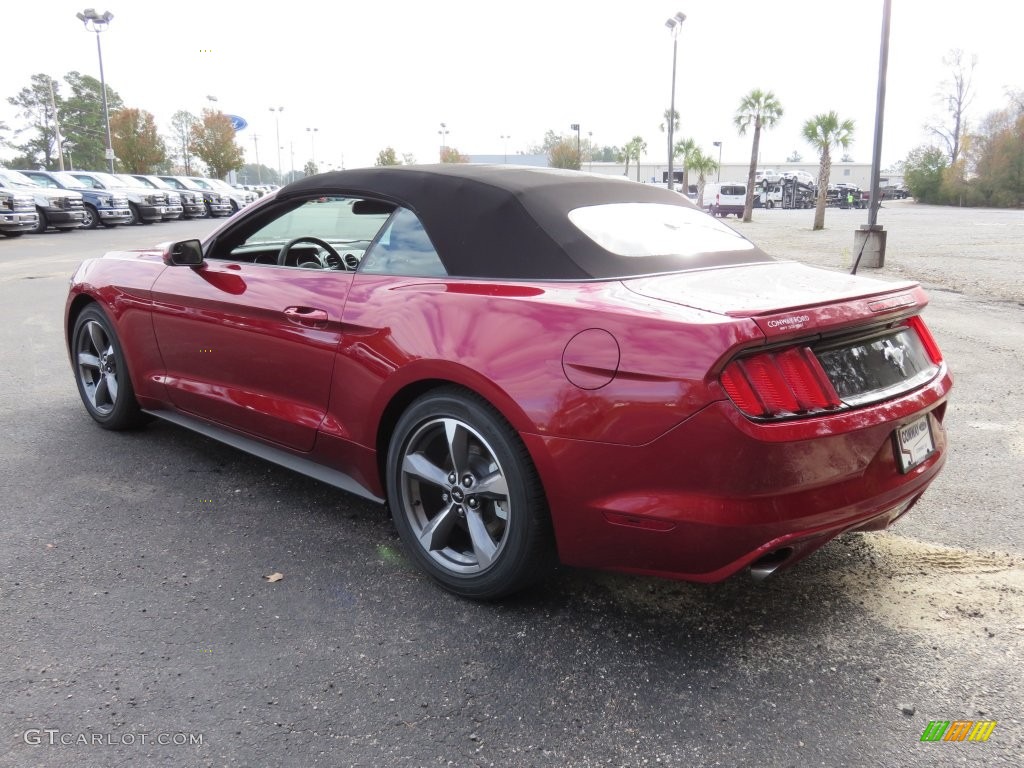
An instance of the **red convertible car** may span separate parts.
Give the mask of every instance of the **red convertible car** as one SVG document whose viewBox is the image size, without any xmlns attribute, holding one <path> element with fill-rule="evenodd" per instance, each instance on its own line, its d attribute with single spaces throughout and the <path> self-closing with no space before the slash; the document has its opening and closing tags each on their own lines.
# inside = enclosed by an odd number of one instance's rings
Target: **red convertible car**
<svg viewBox="0 0 1024 768">
<path fill-rule="evenodd" d="M 883 282 L 774 259 L 676 193 L 615 178 L 548 169 L 447 165 L 354 170 L 311 176 L 265 197 L 207 237 L 87 260 L 74 276 L 65 311 L 71 363 L 85 408 L 101 427 L 123 430 L 158 416 L 388 506 L 412 560 L 445 588 L 467 597 L 494 598 L 519 590 L 561 563 L 710 582 L 748 568 L 760 577 L 793 563 L 844 531 L 884 529 L 916 503 L 945 461 L 944 414 L 952 377 L 921 315 L 928 299 L 917 283 Z"/>
</svg>

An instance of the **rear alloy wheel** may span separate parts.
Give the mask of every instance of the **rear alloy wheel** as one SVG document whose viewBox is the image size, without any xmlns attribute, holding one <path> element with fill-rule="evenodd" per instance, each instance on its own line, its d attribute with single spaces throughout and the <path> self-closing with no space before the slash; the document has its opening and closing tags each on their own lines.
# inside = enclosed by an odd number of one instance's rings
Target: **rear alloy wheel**
<svg viewBox="0 0 1024 768">
<path fill-rule="evenodd" d="M 138 426 L 147 420 L 135 397 L 122 350 L 111 322 L 97 305 L 93 304 L 83 309 L 76 320 L 72 336 L 71 354 L 79 392 L 88 413 L 103 429 L 120 430 Z"/>
<path fill-rule="evenodd" d="M 83 213 L 82 228 L 87 229 L 94 229 L 98 226 L 99 220 L 99 216 L 96 208 L 89 204 L 85 204 Z"/>
<path fill-rule="evenodd" d="M 414 402 L 401 417 L 393 433 L 387 459 L 387 481 L 389 504 L 396 527 L 414 561 L 435 580 L 455 594 L 476 599 L 493 599 L 515 592 L 543 577 L 554 563 L 553 539 L 543 490 L 529 455 L 516 433 L 489 404 L 462 390 L 445 388 L 431 393 Z"/>
</svg>

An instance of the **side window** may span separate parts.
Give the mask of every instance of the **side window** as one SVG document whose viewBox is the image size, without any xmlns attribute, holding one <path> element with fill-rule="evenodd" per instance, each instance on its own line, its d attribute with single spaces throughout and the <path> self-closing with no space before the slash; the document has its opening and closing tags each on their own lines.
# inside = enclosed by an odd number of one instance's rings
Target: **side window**
<svg viewBox="0 0 1024 768">
<path fill-rule="evenodd" d="M 393 204 L 342 196 L 326 195 L 309 199 L 292 201 L 240 222 L 240 226 L 222 238 L 208 257 L 279 266 L 331 269 L 355 269 L 364 253 L 395 209 Z M 292 243 L 282 257 L 282 249 L 287 243 Z M 326 243 L 335 253 L 325 249 L 320 243 Z"/>
<path fill-rule="evenodd" d="M 382 234 L 362 259 L 359 269 L 363 273 L 434 277 L 442 277 L 448 274 L 418 217 L 407 209 L 400 208 L 393 216 Z"/>
</svg>

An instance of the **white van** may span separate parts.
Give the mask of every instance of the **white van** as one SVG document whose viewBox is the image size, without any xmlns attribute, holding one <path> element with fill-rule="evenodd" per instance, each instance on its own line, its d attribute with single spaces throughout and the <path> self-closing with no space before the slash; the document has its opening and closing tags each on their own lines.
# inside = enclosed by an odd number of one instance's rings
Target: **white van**
<svg viewBox="0 0 1024 768">
<path fill-rule="evenodd" d="M 704 206 L 712 215 L 724 217 L 732 213 L 738 217 L 742 217 L 745 204 L 747 185 L 742 182 L 714 182 L 706 184 L 704 194 Z"/>
</svg>

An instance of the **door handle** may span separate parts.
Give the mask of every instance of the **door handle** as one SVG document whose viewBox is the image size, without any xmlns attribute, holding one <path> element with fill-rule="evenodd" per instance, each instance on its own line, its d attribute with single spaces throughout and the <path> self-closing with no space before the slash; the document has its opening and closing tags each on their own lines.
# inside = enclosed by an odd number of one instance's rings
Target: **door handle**
<svg viewBox="0 0 1024 768">
<path fill-rule="evenodd" d="M 319 309 L 308 307 L 300 307 L 295 306 L 284 309 L 284 316 L 290 321 L 304 324 L 312 322 L 319 323 L 326 323 L 328 320 L 328 314 L 326 310 Z"/>
</svg>

